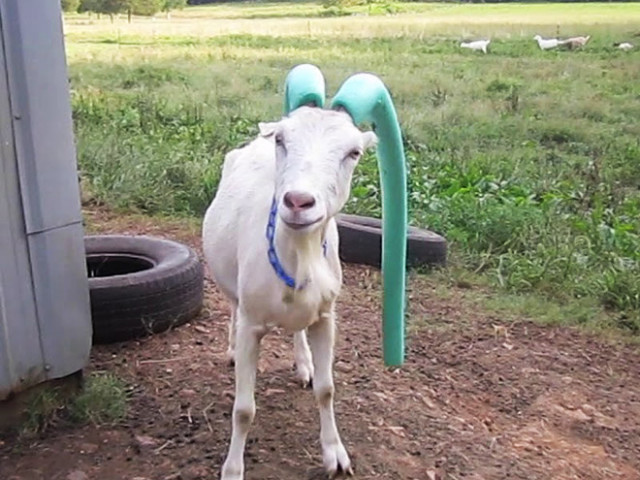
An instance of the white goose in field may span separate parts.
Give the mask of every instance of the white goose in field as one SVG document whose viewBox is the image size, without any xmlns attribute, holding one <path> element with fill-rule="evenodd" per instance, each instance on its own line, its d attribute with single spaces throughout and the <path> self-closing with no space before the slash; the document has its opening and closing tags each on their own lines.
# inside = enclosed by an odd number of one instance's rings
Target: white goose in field
<svg viewBox="0 0 640 480">
<path fill-rule="evenodd" d="M 460 47 L 478 51 L 481 51 L 486 54 L 488 45 L 490 44 L 491 40 L 479 40 L 468 42 L 461 42 Z"/>
<path fill-rule="evenodd" d="M 619 49 L 626 51 L 630 50 L 634 47 L 633 46 L 631 43 L 627 42 L 622 42 L 620 43 L 614 43 L 614 46 L 618 48 Z"/>
<path fill-rule="evenodd" d="M 535 35 L 534 38 L 537 42 L 541 50 L 547 50 L 555 48 L 557 48 L 560 43 L 560 42 L 557 38 L 549 39 L 544 39 L 539 35 Z"/>
</svg>

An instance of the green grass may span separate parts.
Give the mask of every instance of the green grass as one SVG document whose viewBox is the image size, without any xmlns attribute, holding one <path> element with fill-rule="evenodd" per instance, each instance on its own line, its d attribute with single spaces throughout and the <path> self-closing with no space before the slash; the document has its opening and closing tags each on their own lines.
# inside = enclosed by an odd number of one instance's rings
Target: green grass
<svg viewBox="0 0 640 480">
<path fill-rule="evenodd" d="M 51 426 L 66 422 L 77 424 L 85 424 L 90 422 L 96 425 L 112 424 L 122 419 L 126 413 L 126 389 L 122 381 L 110 373 L 93 373 L 86 380 L 81 391 L 74 396 L 62 392 L 59 388 L 45 386 L 37 391 L 30 399 L 24 410 L 24 418 L 19 428 L 19 435 L 23 438 L 29 438 L 45 433 Z"/>
<path fill-rule="evenodd" d="M 92 423 L 96 425 L 110 424 L 118 421 L 125 417 L 127 398 L 126 387 L 120 379 L 111 373 L 95 373 L 88 378 L 82 391 L 72 402 L 68 407 L 69 418 L 75 423 Z"/>
<path fill-rule="evenodd" d="M 29 401 L 24 412 L 24 419 L 19 426 L 19 435 L 23 438 L 29 438 L 42 433 L 58 422 L 60 412 L 64 403 L 57 389 L 45 387 L 32 397 Z"/>
<path fill-rule="evenodd" d="M 404 131 L 409 172 L 411 222 L 443 233 L 450 242 L 452 266 L 502 291 L 594 306 L 608 312 L 613 324 L 633 333 L 640 333 L 640 50 L 621 52 L 612 47 L 614 41 L 640 42 L 632 36 L 640 31 L 640 8 L 635 4 L 505 4 L 497 5 L 399 4 L 401 14 L 324 18 L 318 4 L 260 4 L 252 3 L 189 8 L 170 19 L 135 19 L 133 23 L 75 16 L 66 20 L 67 46 L 80 168 L 95 201 L 114 207 L 154 214 L 201 216 L 215 192 L 224 153 L 257 133 L 257 122 L 281 116 L 284 76 L 295 63 L 312 62 L 322 67 L 331 95 L 346 77 L 361 70 L 378 73 L 391 90 Z M 347 211 L 380 215 L 380 193 L 375 156 L 369 155 L 358 166 Z M 590 34 L 594 37 L 582 51 L 540 51 L 532 38 L 536 32 L 544 36 Z M 462 38 L 492 37 L 489 56 L 458 49 Z M 601 322 L 599 313 L 594 321 L 578 315 L 575 323 Z"/>
</svg>

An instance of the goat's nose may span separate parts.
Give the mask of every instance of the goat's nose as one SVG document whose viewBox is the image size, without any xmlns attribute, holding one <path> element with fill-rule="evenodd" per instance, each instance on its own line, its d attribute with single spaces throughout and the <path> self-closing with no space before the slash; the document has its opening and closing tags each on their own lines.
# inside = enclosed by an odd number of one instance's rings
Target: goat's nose
<svg viewBox="0 0 640 480">
<path fill-rule="evenodd" d="M 296 211 L 300 211 L 308 209 L 314 206 L 316 202 L 314 196 L 310 194 L 305 192 L 295 191 L 290 191 L 285 194 L 283 199 L 285 206 L 291 210 Z"/>
</svg>

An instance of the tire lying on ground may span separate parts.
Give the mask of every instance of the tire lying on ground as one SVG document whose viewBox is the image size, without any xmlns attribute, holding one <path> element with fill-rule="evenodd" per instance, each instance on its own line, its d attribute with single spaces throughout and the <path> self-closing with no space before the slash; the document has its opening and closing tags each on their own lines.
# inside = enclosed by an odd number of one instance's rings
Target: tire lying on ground
<svg viewBox="0 0 640 480">
<path fill-rule="evenodd" d="M 203 267 L 195 252 L 187 246 L 173 241 L 147 236 L 104 235 L 100 236 L 85 236 L 85 245 L 93 328 L 93 343 L 107 343 L 139 337 L 151 333 L 157 333 L 182 324 L 196 316 L 203 305 Z"/>
<path fill-rule="evenodd" d="M 356 215 L 339 214 L 336 218 L 340 239 L 339 255 L 342 260 L 348 263 L 365 264 L 380 268 L 381 264 L 382 238 L 382 223 L 380 219 Z M 422 266 L 441 266 L 446 264 L 447 244 L 443 237 L 431 231 L 409 226 L 407 237 L 407 266 L 413 267 Z"/>
</svg>

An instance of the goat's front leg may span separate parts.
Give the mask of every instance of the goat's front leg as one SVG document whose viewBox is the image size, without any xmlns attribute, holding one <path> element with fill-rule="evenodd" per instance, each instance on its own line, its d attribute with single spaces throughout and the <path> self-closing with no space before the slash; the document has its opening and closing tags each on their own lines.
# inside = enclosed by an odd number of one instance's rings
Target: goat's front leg
<svg viewBox="0 0 640 480">
<path fill-rule="evenodd" d="M 341 441 L 336 424 L 333 405 L 334 393 L 334 387 L 332 371 L 334 341 L 335 335 L 335 315 L 332 307 L 330 312 L 322 314 L 319 320 L 308 328 L 308 334 L 315 371 L 313 384 L 315 397 L 319 407 L 321 428 L 320 429 L 320 437 L 323 455 L 324 466 L 331 478 L 335 477 L 339 471 L 349 475 L 353 474 L 350 459 L 346 450 Z"/>
<path fill-rule="evenodd" d="M 250 325 L 247 321 L 245 316 L 240 309 L 236 309 L 235 376 L 235 398 L 232 417 L 232 432 L 229 450 L 227 457 L 222 468 L 221 480 L 243 480 L 244 462 L 243 458 L 247 435 L 255 415 L 255 402 L 254 395 L 257 365 L 261 338 L 264 334 L 264 328 Z"/>
<path fill-rule="evenodd" d="M 294 347 L 294 355 L 297 374 L 303 388 L 309 387 L 312 383 L 314 373 L 314 369 L 312 361 L 312 357 L 307 340 L 306 331 L 302 329 L 301 331 L 294 333 L 293 341 Z"/>
</svg>

